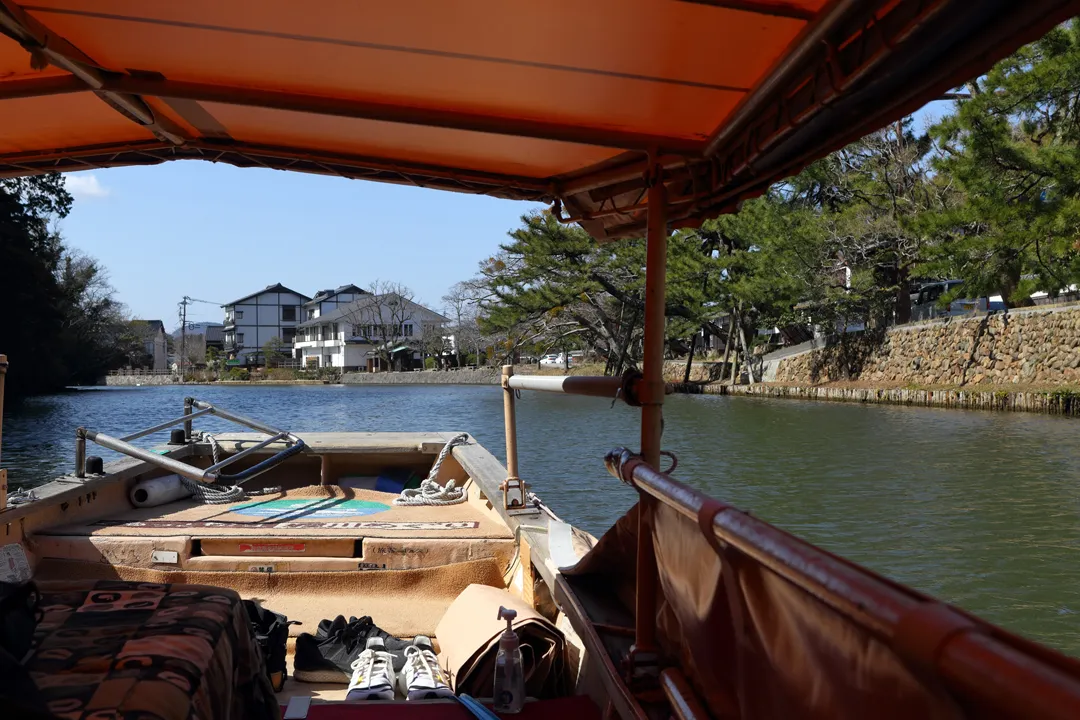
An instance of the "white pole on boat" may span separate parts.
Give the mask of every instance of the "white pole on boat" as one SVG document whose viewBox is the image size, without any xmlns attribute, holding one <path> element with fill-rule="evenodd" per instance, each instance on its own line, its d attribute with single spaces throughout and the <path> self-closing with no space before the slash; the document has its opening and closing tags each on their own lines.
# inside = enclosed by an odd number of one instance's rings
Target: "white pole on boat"
<svg viewBox="0 0 1080 720">
<path fill-rule="evenodd" d="M 647 221 L 647 238 L 643 375 L 640 397 L 642 408 L 641 435 L 641 454 L 646 463 L 659 471 L 665 387 L 663 374 L 666 322 L 666 271 L 667 249 L 666 189 L 663 182 L 662 168 L 653 164 L 651 183 L 648 190 Z M 657 606 L 657 568 L 652 536 L 652 518 L 655 500 L 643 493 L 639 493 L 639 504 L 636 570 L 637 577 L 635 623 L 635 642 L 631 652 L 631 661 L 648 662 L 656 651 L 655 631 Z"/>
<path fill-rule="evenodd" d="M 504 390 L 504 418 L 506 445 L 506 456 L 507 478 L 504 482 L 502 487 L 504 495 L 504 507 L 524 506 L 525 493 L 518 472 L 518 459 L 516 429 L 516 419 L 515 390 L 510 387 L 510 380 L 513 375 L 513 365 L 502 365 L 502 386 Z M 510 490 L 517 490 L 520 497 L 510 500 Z"/>
</svg>

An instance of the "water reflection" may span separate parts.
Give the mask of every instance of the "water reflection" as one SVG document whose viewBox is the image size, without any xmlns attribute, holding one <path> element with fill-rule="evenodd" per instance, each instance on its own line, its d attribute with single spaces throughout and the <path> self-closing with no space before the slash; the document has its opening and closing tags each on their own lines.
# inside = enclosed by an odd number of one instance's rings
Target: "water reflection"
<svg viewBox="0 0 1080 720">
<path fill-rule="evenodd" d="M 1080 654 L 1080 576 L 1075 560 L 1080 544 L 1080 447 L 1076 440 L 1077 420 L 1044 416 L 680 395 L 666 406 L 665 447 L 679 455 L 678 477 L 844 556 L 1072 654 Z M 431 386 L 317 387 L 174 387 L 85 391 L 34 399 L 5 415 L 3 460 L 15 483 L 36 483 L 72 468 L 75 428 L 81 424 L 115 435 L 177 416 L 188 393 L 293 430 L 468 430 L 501 460 L 504 453 L 501 389 L 495 387 Z M 602 455 L 614 446 L 639 447 L 636 411 L 603 400 L 525 393 L 519 403 L 520 466 L 523 477 L 563 518 L 598 535 L 634 502 L 634 493 L 603 470 Z M 230 427 L 218 419 L 198 420 L 195 426 L 217 431 Z"/>
</svg>

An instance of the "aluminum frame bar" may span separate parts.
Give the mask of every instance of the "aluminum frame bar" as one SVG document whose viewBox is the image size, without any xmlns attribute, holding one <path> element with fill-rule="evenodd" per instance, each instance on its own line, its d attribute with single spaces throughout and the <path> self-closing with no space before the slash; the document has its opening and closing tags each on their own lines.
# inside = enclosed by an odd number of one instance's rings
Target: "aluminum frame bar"
<svg viewBox="0 0 1080 720">
<path fill-rule="evenodd" d="M 198 482 L 209 483 L 216 479 L 216 475 L 210 477 L 206 471 L 196 467 L 133 445 L 120 439 L 92 430 L 84 429 L 85 437 L 101 446 L 163 468 L 182 476 Z"/>
<path fill-rule="evenodd" d="M 146 436 L 188 421 L 192 418 L 202 415 L 208 414 L 212 412 L 209 408 L 184 415 L 180 417 L 143 430 L 138 431 L 135 433 L 121 437 L 119 440 L 126 442 Z"/>
<path fill-rule="evenodd" d="M 288 437 L 289 433 L 282 431 L 257 444 L 242 450 L 207 468 L 207 473 L 215 472 L 240 459 L 263 449 L 272 444 Z"/>
<path fill-rule="evenodd" d="M 285 432 L 281 430 L 244 416 L 221 409 L 209 403 L 192 398 L 192 407 L 200 410 L 205 409 L 209 409 L 211 414 L 269 435 L 273 435 Z M 299 440 L 292 433 L 285 433 L 291 441 Z"/>
</svg>

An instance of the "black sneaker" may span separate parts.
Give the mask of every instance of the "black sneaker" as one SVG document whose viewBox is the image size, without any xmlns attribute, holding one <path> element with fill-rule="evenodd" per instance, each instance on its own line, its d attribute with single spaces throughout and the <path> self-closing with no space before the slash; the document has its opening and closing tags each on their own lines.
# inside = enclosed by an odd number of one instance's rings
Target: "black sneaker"
<svg viewBox="0 0 1080 720">
<path fill-rule="evenodd" d="M 263 657 L 266 670 L 275 692 L 281 691 L 287 678 L 286 651 L 289 625 L 302 624 L 298 621 L 289 621 L 287 617 L 267 609 L 250 600 L 243 600 L 252 631 Z"/>
<path fill-rule="evenodd" d="M 390 635 L 373 624 L 370 617 L 352 618 L 347 624 L 343 616 L 339 616 L 332 621 L 321 621 L 316 635 L 302 634 L 297 638 L 294 659 L 294 676 L 296 680 L 307 682 L 321 682 L 348 683 L 352 673 L 352 664 L 365 648 L 368 638 L 377 637 L 383 639 L 386 649 L 392 656 L 395 673 L 404 666 L 405 659 L 404 650 L 409 644 Z"/>
</svg>

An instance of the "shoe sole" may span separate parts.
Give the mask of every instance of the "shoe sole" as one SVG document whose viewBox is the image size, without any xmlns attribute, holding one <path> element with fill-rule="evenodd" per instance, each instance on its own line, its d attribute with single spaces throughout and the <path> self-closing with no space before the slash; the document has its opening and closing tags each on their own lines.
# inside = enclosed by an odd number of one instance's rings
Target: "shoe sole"
<svg viewBox="0 0 1080 720">
<path fill-rule="evenodd" d="M 387 687 L 380 690 L 370 690 L 354 689 L 349 691 L 346 696 L 346 700 L 353 701 L 376 700 L 387 700 L 391 701 L 395 699 L 395 691 L 391 688 Z"/>
<path fill-rule="evenodd" d="M 407 694 L 407 700 L 411 701 L 418 700 L 441 699 L 447 698 L 452 699 L 456 698 L 455 693 L 448 688 L 436 688 L 428 689 L 421 689 L 409 690 Z"/>
<path fill-rule="evenodd" d="M 312 683 L 338 683 L 347 684 L 350 680 L 350 676 L 343 672 L 336 670 L 300 670 L 296 669 L 293 675 L 294 679 L 298 681 Z"/>
</svg>

